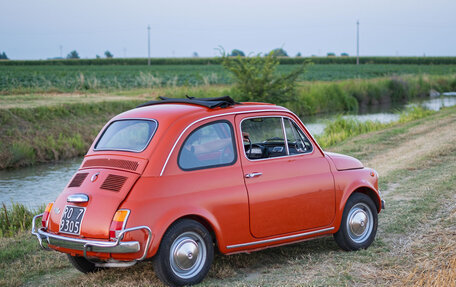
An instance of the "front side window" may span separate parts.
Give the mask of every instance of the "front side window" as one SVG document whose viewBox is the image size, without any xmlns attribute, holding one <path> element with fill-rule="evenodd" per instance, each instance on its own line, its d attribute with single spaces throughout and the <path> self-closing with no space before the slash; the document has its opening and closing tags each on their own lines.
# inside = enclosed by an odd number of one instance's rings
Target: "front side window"
<svg viewBox="0 0 456 287">
<path fill-rule="evenodd" d="M 178 162 L 179 167 L 184 170 L 191 170 L 230 165 L 236 161 L 236 155 L 233 130 L 231 124 L 226 121 L 219 121 L 213 123 L 207 124 L 200 127 L 193 131 L 187 138 L 183 144 L 179 153 Z"/>
<path fill-rule="evenodd" d="M 279 117 L 266 117 L 262 118 L 252 118 L 243 120 L 241 124 L 241 128 L 244 142 L 244 146 L 247 157 L 251 159 L 269 158 L 287 155 L 285 144 L 284 135 L 282 127 L 282 119 Z"/>
<path fill-rule="evenodd" d="M 95 146 L 94 150 L 117 150 L 137 152 L 143 151 L 147 146 L 154 134 L 157 128 L 157 124 L 156 121 L 150 120 L 120 120 L 111 123 L 106 129 Z"/>
<path fill-rule="evenodd" d="M 291 120 L 287 118 L 277 117 L 261 117 L 257 118 L 251 118 L 243 120 L 241 124 L 241 128 L 245 152 L 247 158 L 252 160 L 277 157 L 307 153 L 312 152 L 312 145 L 300 128 Z"/>
</svg>

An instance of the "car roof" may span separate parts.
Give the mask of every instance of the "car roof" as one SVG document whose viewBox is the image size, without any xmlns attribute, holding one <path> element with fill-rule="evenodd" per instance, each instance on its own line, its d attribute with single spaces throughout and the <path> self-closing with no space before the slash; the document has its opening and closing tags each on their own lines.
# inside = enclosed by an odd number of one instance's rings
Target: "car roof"
<svg viewBox="0 0 456 287">
<path fill-rule="evenodd" d="M 143 106 L 124 112 L 113 118 L 113 120 L 126 119 L 130 119 L 134 118 L 139 119 L 154 119 L 160 122 L 172 122 L 184 120 L 191 121 L 203 118 L 225 114 L 233 114 L 249 112 L 270 111 L 282 111 L 289 112 L 289 110 L 283 107 L 272 104 L 249 102 L 243 102 L 225 107 L 219 107 L 211 108 L 191 103 L 165 103 Z"/>
</svg>

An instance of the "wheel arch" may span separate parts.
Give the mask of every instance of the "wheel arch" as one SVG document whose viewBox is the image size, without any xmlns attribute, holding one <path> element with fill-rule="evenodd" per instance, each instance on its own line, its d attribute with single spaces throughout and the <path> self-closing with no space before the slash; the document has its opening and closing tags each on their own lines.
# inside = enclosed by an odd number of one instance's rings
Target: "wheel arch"
<svg viewBox="0 0 456 287">
<path fill-rule="evenodd" d="M 368 196 L 372 199 L 377 209 L 377 213 L 380 213 L 381 209 L 381 200 L 380 196 L 373 186 L 369 185 L 366 181 L 364 184 L 360 184 L 354 185 L 346 189 L 347 190 L 343 195 L 339 203 L 337 212 L 338 214 L 334 223 L 334 232 L 337 232 L 339 229 L 344 209 L 348 200 L 353 194 L 358 193 L 362 193 Z"/>
<path fill-rule="evenodd" d="M 377 192 L 372 189 L 368 187 L 362 186 L 363 187 L 359 187 L 353 191 L 347 199 L 355 193 L 362 193 L 370 197 L 374 203 L 377 209 L 377 213 L 379 213 L 381 209 L 381 200 Z M 344 207 L 346 203 L 347 202 L 345 202 Z"/>
<path fill-rule="evenodd" d="M 175 224 L 179 221 L 185 219 L 190 219 L 195 221 L 203 225 L 207 229 L 210 234 L 217 249 L 220 251 L 221 238 L 220 229 L 218 228 L 218 224 L 215 218 L 210 219 L 209 216 L 204 216 L 203 214 L 192 212 L 187 213 L 182 213 L 178 216 L 171 219 L 166 223 L 162 224 L 160 230 L 157 234 L 156 240 L 154 240 L 154 243 L 149 250 L 148 256 L 155 256 L 156 253 L 162 241 L 163 237 L 168 230 Z"/>
<path fill-rule="evenodd" d="M 200 215 L 194 214 L 189 214 L 180 217 L 175 220 L 167 229 L 169 229 L 172 225 L 181 220 L 186 219 L 190 219 L 200 223 L 201 224 L 208 230 L 211 235 L 212 239 L 214 243 L 217 247 L 218 249 L 218 241 L 216 233 L 214 228 L 210 221 L 204 217 Z"/>
</svg>

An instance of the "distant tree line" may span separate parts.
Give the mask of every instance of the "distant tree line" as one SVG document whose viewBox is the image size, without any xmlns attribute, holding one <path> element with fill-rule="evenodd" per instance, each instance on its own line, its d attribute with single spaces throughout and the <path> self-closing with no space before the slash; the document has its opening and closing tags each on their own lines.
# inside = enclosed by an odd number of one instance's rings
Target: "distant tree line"
<svg viewBox="0 0 456 287">
<path fill-rule="evenodd" d="M 9 59 L 6 54 L 7 53 L 3 52 L 1 53 L 0 54 L 0 60 L 8 60 Z"/>
<path fill-rule="evenodd" d="M 66 58 L 69 59 L 80 59 L 80 57 L 77 51 L 75 49 L 68 54 Z M 107 49 L 104 53 L 105 57 L 108 58 L 112 58 L 115 56 L 108 50 Z M 96 55 L 96 58 L 98 59 L 101 57 L 98 55 Z"/>
<path fill-rule="evenodd" d="M 76 61 L 71 59 L 26 60 L 18 60 L 0 61 L 0 66 L 12 65 L 16 66 L 25 65 L 147 65 L 147 58 L 116 58 L 110 59 L 106 58 L 92 59 L 80 59 Z M 360 64 L 393 64 L 397 65 L 401 64 L 422 65 L 456 65 L 456 57 L 379 57 L 367 57 L 363 56 L 359 58 Z M 315 64 L 356 64 L 356 57 L 351 56 L 331 57 L 324 56 L 320 57 L 314 56 L 310 57 L 306 56 L 304 57 L 278 57 L 277 59 L 281 65 L 288 65 L 301 64 L 305 62 L 309 59 Z M 222 60 L 221 57 L 199 57 L 197 58 L 187 57 L 185 58 L 151 58 L 151 65 L 214 65 L 221 64 Z"/>
</svg>

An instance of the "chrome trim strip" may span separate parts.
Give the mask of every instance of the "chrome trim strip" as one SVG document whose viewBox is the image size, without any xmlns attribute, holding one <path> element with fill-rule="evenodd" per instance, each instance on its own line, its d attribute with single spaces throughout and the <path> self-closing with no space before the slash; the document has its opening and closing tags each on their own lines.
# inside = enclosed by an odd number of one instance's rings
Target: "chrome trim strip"
<svg viewBox="0 0 456 287">
<path fill-rule="evenodd" d="M 281 120 L 281 122 L 282 130 L 284 138 L 284 144 L 286 152 L 286 155 L 289 156 L 290 154 L 289 152 L 288 141 L 286 133 L 284 121 L 284 117 L 282 115 Z"/>
<path fill-rule="evenodd" d="M 79 193 L 77 194 L 72 194 L 67 197 L 67 202 L 72 203 L 81 203 L 88 202 L 89 200 L 89 196 L 87 194 Z"/>
<path fill-rule="evenodd" d="M 268 243 L 280 241 L 284 240 L 297 238 L 315 234 L 320 233 L 326 232 L 334 229 L 334 227 L 329 227 L 331 228 L 327 228 L 319 230 L 308 232 L 292 235 L 276 238 L 263 240 L 252 242 L 239 244 L 231 245 L 227 246 L 227 249 L 239 248 L 244 247 Z"/>
<path fill-rule="evenodd" d="M 278 109 L 264 109 L 266 110 L 245 111 L 238 112 L 234 112 L 219 114 L 202 118 L 195 121 L 189 124 L 181 133 L 175 142 L 170 152 L 169 153 L 167 158 L 160 173 L 160 176 L 162 176 L 171 156 L 177 144 L 183 135 L 190 127 L 199 122 L 209 119 L 223 116 L 241 114 L 249 113 L 264 112 L 286 112 L 286 111 Z"/>
</svg>

